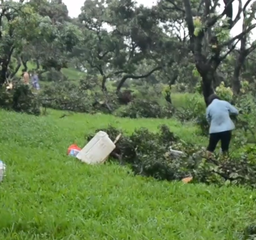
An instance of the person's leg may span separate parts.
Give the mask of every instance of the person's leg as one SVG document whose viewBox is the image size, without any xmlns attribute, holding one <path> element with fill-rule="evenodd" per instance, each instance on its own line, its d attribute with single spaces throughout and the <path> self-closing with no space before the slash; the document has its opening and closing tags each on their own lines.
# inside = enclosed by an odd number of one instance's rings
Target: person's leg
<svg viewBox="0 0 256 240">
<path fill-rule="evenodd" d="M 219 133 L 212 133 L 211 135 L 210 133 L 209 144 L 207 148 L 207 151 L 211 153 L 213 153 L 220 139 L 220 137 Z"/>
<path fill-rule="evenodd" d="M 221 135 L 221 146 L 222 152 L 223 154 L 227 154 L 228 152 L 231 139 L 232 135 L 231 131 L 225 131 L 227 132 L 222 132 Z"/>
<path fill-rule="evenodd" d="M 36 90 L 38 90 L 39 92 L 40 88 L 39 83 L 36 83 Z"/>
</svg>

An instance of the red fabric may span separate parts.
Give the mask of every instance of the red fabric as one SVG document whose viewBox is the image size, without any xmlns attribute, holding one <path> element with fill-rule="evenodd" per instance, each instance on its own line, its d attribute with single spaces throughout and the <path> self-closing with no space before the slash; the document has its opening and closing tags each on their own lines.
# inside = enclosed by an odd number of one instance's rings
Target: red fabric
<svg viewBox="0 0 256 240">
<path fill-rule="evenodd" d="M 71 150 L 79 150 L 80 152 L 81 148 L 80 148 L 75 144 L 73 144 L 69 146 L 67 153 L 68 156 Z"/>
</svg>

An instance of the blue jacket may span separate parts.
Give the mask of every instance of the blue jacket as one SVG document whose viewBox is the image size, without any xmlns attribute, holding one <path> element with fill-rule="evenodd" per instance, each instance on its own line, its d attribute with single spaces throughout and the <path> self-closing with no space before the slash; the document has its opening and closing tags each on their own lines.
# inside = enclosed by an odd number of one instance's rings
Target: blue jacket
<svg viewBox="0 0 256 240">
<path fill-rule="evenodd" d="M 221 132 L 228 131 L 235 129 L 235 125 L 234 124 L 230 118 L 230 114 L 238 115 L 238 110 L 228 102 L 222 100 L 214 99 L 211 104 L 207 107 L 206 112 L 206 118 L 208 122 L 209 124 L 210 122 L 210 128 L 209 133 L 217 133 Z"/>
</svg>

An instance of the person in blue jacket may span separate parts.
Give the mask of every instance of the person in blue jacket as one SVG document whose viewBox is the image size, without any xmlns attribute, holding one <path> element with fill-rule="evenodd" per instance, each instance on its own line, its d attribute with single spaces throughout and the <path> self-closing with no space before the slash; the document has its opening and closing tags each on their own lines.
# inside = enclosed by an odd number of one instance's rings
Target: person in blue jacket
<svg viewBox="0 0 256 240">
<path fill-rule="evenodd" d="M 230 143 L 232 135 L 232 130 L 234 130 L 235 126 L 230 117 L 230 114 L 238 115 L 238 110 L 232 105 L 228 102 L 220 99 L 217 95 L 213 94 L 209 96 L 208 101 L 208 106 L 206 110 L 206 118 L 208 122 L 210 125 L 209 133 L 210 135 L 209 140 L 209 144 L 207 148 L 208 153 L 213 153 L 219 141 L 221 141 L 221 146 L 222 152 L 223 154 L 228 153 Z"/>
<path fill-rule="evenodd" d="M 32 76 L 32 85 L 34 89 L 39 90 L 40 90 L 39 79 L 38 75 L 37 74 L 35 70 Z"/>
</svg>

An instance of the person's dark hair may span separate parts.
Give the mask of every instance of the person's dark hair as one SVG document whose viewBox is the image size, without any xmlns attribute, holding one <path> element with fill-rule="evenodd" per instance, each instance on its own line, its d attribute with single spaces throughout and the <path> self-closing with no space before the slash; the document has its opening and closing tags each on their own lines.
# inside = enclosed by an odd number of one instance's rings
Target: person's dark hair
<svg viewBox="0 0 256 240">
<path fill-rule="evenodd" d="M 210 105 L 211 104 L 213 100 L 217 99 L 220 100 L 220 99 L 216 94 L 211 94 L 208 98 L 207 100 L 207 104 Z"/>
</svg>

